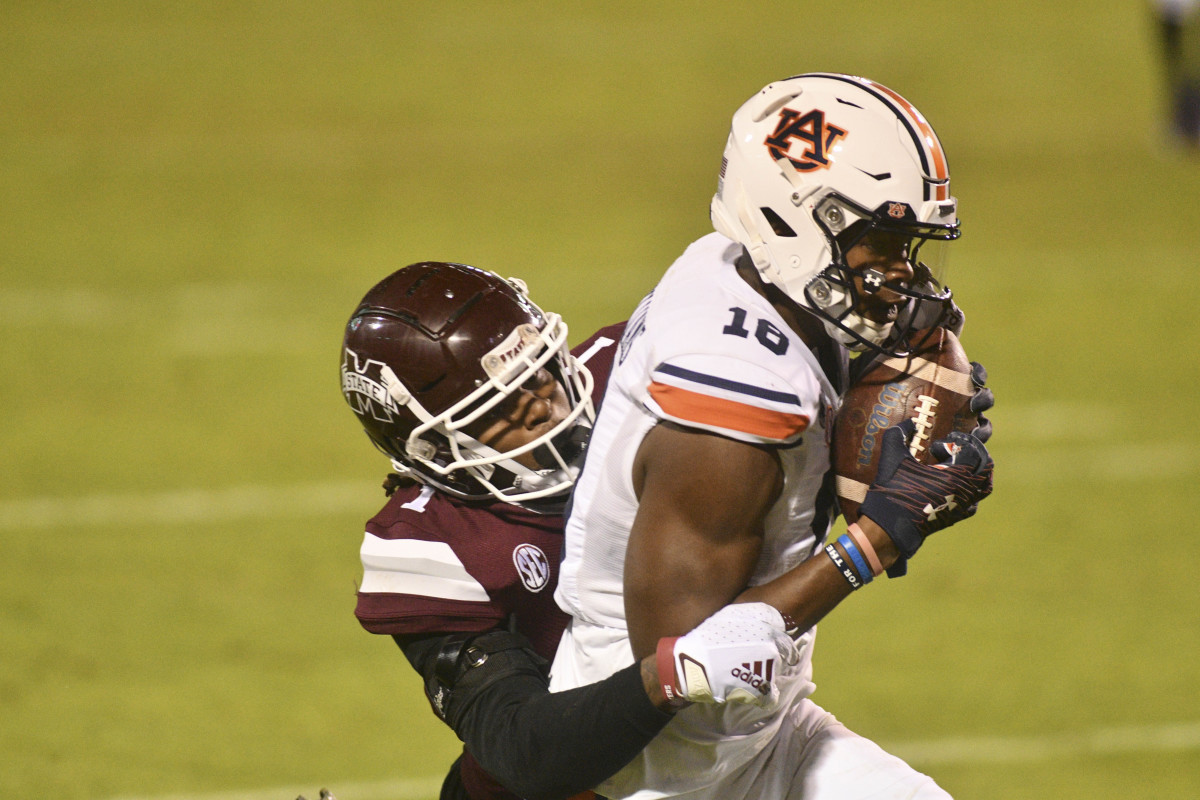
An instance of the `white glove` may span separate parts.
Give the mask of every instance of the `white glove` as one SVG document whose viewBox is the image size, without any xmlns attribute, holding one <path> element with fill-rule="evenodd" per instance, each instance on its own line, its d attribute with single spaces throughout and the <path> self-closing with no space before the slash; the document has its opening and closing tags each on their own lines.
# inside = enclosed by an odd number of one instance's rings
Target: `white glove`
<svg viewBox="0 0 1200 800">
<path fill-rule="evenodd" d="M 796 644 L 786 633 L 784 618 L 778 610 L 764 603 L 740 603 L 722 608 L 684 636 L 660 639 L 657 648 L 657 663 L 660 680 L 668 700 L 711 703 L 740 702 L 768 707 L 778 700 L 779 691 L 775 683 L 778 663 L 795 664 L 800 656 Z"/>
</svg>

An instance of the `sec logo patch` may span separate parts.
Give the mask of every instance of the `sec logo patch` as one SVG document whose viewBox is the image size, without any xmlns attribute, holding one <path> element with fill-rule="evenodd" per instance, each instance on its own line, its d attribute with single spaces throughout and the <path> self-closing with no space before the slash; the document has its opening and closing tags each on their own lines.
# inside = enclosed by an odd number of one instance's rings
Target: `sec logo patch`
<svg viewBox="0 0 1200 800">
<path fill-rule="evenodd" d="M 513 559 L 517 572 L 526 588 L 530 591 L 535 593 L 541 591 L 549 583 L 550 575 L 550 564 L 544 552 L 536 546 L 531 544 L 521 544 L 513 550 Z"/>
</svg>

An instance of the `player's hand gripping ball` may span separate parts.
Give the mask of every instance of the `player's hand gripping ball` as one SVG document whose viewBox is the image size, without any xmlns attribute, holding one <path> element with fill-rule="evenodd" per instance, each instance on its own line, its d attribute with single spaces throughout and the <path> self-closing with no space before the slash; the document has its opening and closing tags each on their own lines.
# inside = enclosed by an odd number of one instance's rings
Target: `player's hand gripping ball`
<svg viewBox="0 0 1200 800">
<path fill-rule="evenodd" d="M 913 341 L 919 343 L 911 356 L 878 359 L 846 393 L 835 423 L 832 454 L 839 505 L 848 524 L 857 520 L 860 506 L 876 476 L 884 431 L 906 420 L 913 420 L 915 429 L 908 446 L 910 455 L 921 463 L 930 463 L 930 445 L 953 431 L 972 434 L 985 441 L 991 427 L 981 415 L 992 403 L 991 392 L 982 386 L 987 374 L 969 360 L 956 335 L 942 327 L 914 333 Z"/>
<path fill-rule="evenodd" d="M 909 446 L 917 428 L 913 420 L 907 420 L 884 432 L 881 454 L 876 478 L 860 508 L 861 513 L 884 529 L 900 551 L 902 563 L 913 556 L 928 536 L 973 515 L 980 501 L 992 492 L 994 462 L 983 443 L 976 437 L 957 431 L 952 431 L 930 445 L 930 464 L 921 463 L 910 454 Z M 904 574 L 901 565 L 889 575 Z"/>
</svg>

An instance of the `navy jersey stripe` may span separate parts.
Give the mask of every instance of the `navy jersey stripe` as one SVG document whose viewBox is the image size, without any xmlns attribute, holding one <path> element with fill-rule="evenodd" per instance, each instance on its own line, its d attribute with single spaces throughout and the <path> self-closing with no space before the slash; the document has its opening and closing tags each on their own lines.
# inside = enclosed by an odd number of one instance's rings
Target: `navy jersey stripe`
<svg viewBox="0 0 1200 800">
<path fill-rule="evenodd" d="M 786 403 L 801 406 L 800 398 L 793 394 L 771 390 L 689 370 L 668 364 L 659 364 L 655 371 L 681 378 L 696 383 L 751 396 L 775 402 Z"/>
</svg>

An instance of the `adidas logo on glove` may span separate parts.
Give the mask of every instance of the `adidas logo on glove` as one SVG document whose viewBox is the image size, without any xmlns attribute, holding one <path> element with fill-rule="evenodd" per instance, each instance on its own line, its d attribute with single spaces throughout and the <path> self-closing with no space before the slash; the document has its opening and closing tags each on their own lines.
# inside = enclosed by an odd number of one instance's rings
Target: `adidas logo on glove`
<svg viewBox="0 0 1200 800">
<path fill-rule="evenodd" d="M 769 684 L 773 677 L 774 659 L 765 661 L 744 662 L 740 667 L 734 667 L 731 671 L 731 675 L 748 684 L 755 689 L 761 691 Z"/>
<path fill-rule="evenodd" d="M 767 707 L 777 701 L 780 692 L 774 683 L 776 660 L 781 659 L 789 666 L 798 662 L 799 654 L 795 643 L 787 633 L 787 626 L 780 612 L 766 603 L 733 603 L 719 610 L 683 637 L 665 637 L 659 640 L 656 651 L 658 673 L 665 696 L 673 702 L 746 703 Z"/>
</svg>

